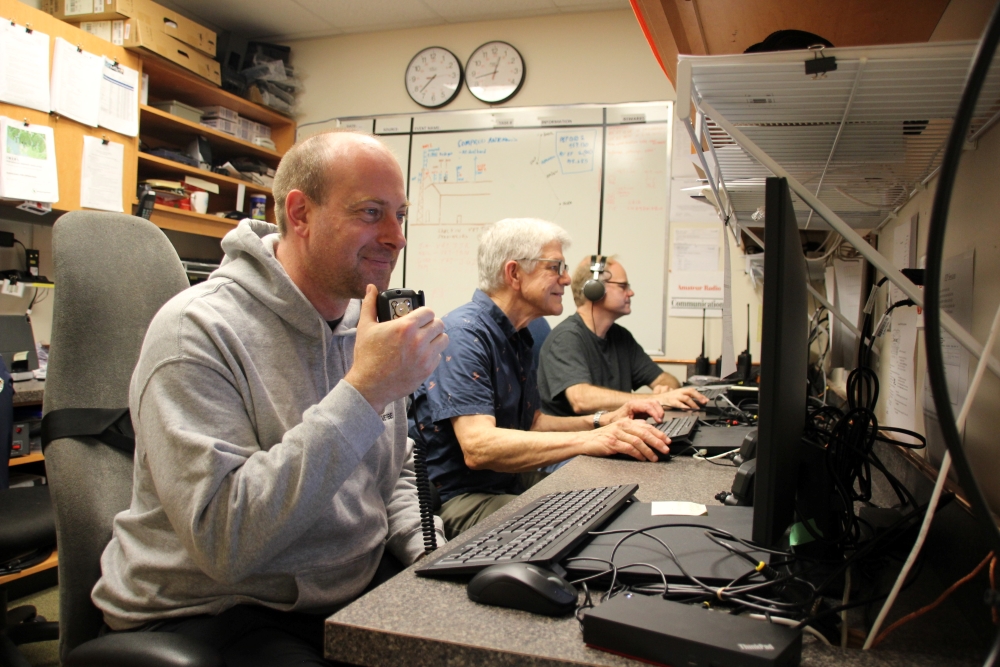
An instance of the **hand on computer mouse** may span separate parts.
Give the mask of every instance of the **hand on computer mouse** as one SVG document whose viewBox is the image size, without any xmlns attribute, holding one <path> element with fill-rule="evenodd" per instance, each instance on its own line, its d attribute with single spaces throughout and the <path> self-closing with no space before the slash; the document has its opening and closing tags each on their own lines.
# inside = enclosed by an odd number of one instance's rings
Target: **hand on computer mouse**
<svg viewBox="0 0 1000 667">
<path fill-rule="evenodd" d="M 699 410 L 704 405 L 708 403 L 708 399 L 697 391 L 695 387 L 688 386 L 657 394 L 657 398 L 664 407 L 692 410 Z"/>
<path fill-rule="evenodd" d="M 528 563 L 507 563 L 490 566 L 479 572 L 468 584 L 467 593 L 470 599 L 479 603 L 506 607 L 551 616 L 564 615 L 574 611 L 577 601 L 577 590 L 560 576 L 550 570 Z"/>
</svg>

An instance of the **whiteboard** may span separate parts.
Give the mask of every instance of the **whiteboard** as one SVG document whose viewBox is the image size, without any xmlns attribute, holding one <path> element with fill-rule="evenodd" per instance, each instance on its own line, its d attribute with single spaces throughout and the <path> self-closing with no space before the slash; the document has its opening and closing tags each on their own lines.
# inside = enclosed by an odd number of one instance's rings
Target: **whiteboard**
<svg viewBox="0 0 1000 667">
<path fill-rule="evenodd" d="M 565 228 L 573 242 L 564 254 L 571 266 L 595 252 L 618 255 L 636 292 L 632 314 L 620 321 L 651 354 L 665 351 L 667 226 L 670 174 L 671 103 L 662 102 L 611 106 L 589 105 L 426 113 L 409 116 L 339 119 L 342 127 L 372 128 L 391 149 L 403 168 L 410 205 L 406 229 L 407 245 L 392 275 L 392 286 L 423 290 L 428 304 L 440 316 L 469 301 L 479 281 L 476 260 L 479 236 L 485 227 L 506 217 L 530 217 L 546 219 Z M 547 318 L 553 326 L 576 311 L 569 288 L 565 290 L 563 315 Z"/>
<path fill-rule="evenodd" d="M 483 229 L 497 220 L 510 217 L 530 217 L 546 219 L 566 229 L 573 241 L 572 249 L 563 249 L 569 260 L 579 253 L 591 253 L 597 248 L 600 198 L 600 128 L 585 127 L 555 130 L 539 129 L 464 132 L 418 136 L 411 156 L 409 185 L 410 210 L 408 236 L 407 284 L 420 285 L 437 310 L 445 313 L 470 300 L 478 279 L 476 259 L 479 236 Z M 572 312 L 572 299 L 567 289 L 564 299 L 564 317 Z"/>
</svg>

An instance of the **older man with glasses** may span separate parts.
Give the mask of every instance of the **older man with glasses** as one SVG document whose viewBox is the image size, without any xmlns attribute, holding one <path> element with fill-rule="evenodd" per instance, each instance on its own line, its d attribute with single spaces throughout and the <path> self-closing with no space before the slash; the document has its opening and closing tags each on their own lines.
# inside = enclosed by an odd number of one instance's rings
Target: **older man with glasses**
<svg viewBox="0 0 1000 667">
<path fill-rule="evenodd" d="M 692 387 L 680 388 L 677 378 L 661 369 L 642 349 L 628 330 L 614 322 L 631 312 L 631 298 L 635 295 L 623 266 L 616 259 L 595 255 L 584 258 L 574 272 L 571 285 L 577 312 L 554 328 L 542 346 L 539 363 L 538 382 L 544 414 L 566 417 L 615 410 L 635 398 L 631 392 L 644 386 L 651 388 L 657 400 L 665 406 L 684 409 L 696 409 L 708 401 Z"/>
<path fill-rule="evenodd" d="M 571 241 L 562 227 L 537 219 L 505 219 L 493 225 L 482 234 L 478 254 L 479 285 L 471 301 L 442 318 L 450 341 L 442 362 L 417 391 L 410 412 L 410 436 L 427 447 L 428 471 L 442 498 L 441 516 L 449 539 L 462 532 L 506 504 L 543 476 L 538 470 L 578 455 L 604 456 L 622 453 L 640 460 L 657 460 L 656 453 L 669 453 L 669 439 L 642 419 L 648 416 L 662 420 L 663 410 L 658 398 L 640 398 L 627 401 L 614 411 L 575 417 L 553 417 L 541 413 L 529 323 L 540 317 L 561 314 L 563 294 L 570 281 L 563 251 Z"/>
</svg>

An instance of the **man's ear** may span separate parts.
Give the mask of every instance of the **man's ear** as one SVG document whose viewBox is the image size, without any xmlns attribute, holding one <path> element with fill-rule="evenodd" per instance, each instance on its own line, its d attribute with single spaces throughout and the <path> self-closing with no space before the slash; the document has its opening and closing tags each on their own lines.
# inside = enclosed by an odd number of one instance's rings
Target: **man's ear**
<svg viewBox="0 0 1000 667">
<path fill-rule="evenodd" d="M 522 271 L 519 263 L 515 260 L 509 260 L 504 264 L 503 271 L 503 275 L 505 284 L 515 290 L 520 291 L 522 277 L 523 277 Z"/>
<path fill-rule="evenodd" d="M 308 236 L 309 230 L 309 224 L 313 207 L 312 201 L 300 190 L 291 190 L 288 194 L 285 200 L 285 212 L 287 233 L 302 237 Z"/>
</svg>

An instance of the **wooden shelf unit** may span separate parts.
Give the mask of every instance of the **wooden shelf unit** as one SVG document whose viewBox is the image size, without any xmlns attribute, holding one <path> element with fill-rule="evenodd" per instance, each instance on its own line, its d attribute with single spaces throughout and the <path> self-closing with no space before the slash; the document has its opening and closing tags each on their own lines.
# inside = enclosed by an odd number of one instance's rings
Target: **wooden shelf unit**
<svg viewBox="0 0 1000 667">
<path fill-rule="evenodd" d="M 213 164 L 241 156 L 259 159 L 272 168 L 276 168 L 282 156 L 295 142 L 296 124 L 291 118 L 222 90 L 209 82 L 161 58 L 144 54 L 142 61 L 143 72 L 149 76 L 149 103 L 173 100 L 198 107 L 219 105 L 237 112 L 241 116 L 269 126 L 276 150 L 271 150 L 208 127 L 165 112 L 148 105 L 140 105 L 140 136 L 143 144 L 151 148 L 163 147 L 183 151 L 196 137 L 204 137 L 211 147 Z M 236 221 L 211 215 L 218 211 L 249 210 L 249 195 L 262 194 L 267 196 L 267 220 L 274 222 L 274 201 L 270 188 L 140 152 L 138 156 L 138 180 L 157 178 L 182 181 L 185 174 L 218 184 L 220 192 L 209 196 L 208 215 L 162 205 L 155 205 L 151 220 L 161 228 L 213 237 L 222 237 L 235 227 Z M 241 185 L 245 193 L 242 207 L 237 206 Z"/>
<path fill-rule="evenodd" d="M 199 235 L 220 238 L 236 227 L 238 221 L 207 214 L 201 214 L 193 211 L 183 210 L 161 205 L 155 205 L 151 219 L 159 228 Z"/>
<path fill-rule="evenodd" d="M 155 56 L 143 54 L 143 72 L 149 75 L 150 83 L 149 100 L 153 102 L 165 101 L 175 99 L 195 107 L 220 105 L 235 111 L 240 115 L 271 127 L 272 131 L 271 137 L 275 144 L 278 157 L 282 155 L 295 143 L 296 125 L 294 120 L 277 112 L 225 91 L 204 79 L 170 62 Z"/>
</svg>

